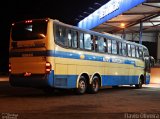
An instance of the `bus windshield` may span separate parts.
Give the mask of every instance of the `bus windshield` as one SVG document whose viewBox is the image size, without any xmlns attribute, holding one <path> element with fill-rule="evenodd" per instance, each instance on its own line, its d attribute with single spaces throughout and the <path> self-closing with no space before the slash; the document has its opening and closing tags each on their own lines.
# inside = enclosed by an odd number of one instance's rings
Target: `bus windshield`
<svg viewBox="0 0 160 119">
<path fill-rule="evenodd" d="M 41 39 L 45 38 L 47 30 L 47 21 L 45 20 L 30 20 L 26 21 L 20 22 L 14 24 L 12 27 L 12 32 L 11 36 L 13 41 L 17 41 L 32 40 Z"/>
</svg>

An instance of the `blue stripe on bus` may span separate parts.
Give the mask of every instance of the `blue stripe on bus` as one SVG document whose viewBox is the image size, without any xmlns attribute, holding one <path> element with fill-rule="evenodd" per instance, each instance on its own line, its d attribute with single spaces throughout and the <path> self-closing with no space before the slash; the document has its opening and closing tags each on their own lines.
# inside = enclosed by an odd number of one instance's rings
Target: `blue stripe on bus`
<svg viewBox="0 0 160 119">
<path fill-rule="evenodd" d="M 103 75 L 102 78 L 102 84 L 105 86 L 122 85 L 127 85 L 138 84 L 138 82 L 139 76 L 123 76 L 117 75 L 119 76 L 109 75 Z"/>
<path fill-rule="evenodd" d="M 123 85 L 133 85 L 138 84 L 138 82 L 139 76 L 119 76 L 107 75 L 103 75 L 102 78 L 102 86 L 108 86 Z M 55 75 L 54 78 L 54 87 L 61 88 L 76 88 L 77 77 L 79 76 L 75 75 Z"/>
<path fill-rule="evenodd" d="M 76 88 L 76 86 L 78 75 L 55 75 L 54 78 L 54 87 L 61 88 Z"/>
<path fill-rule="evenodd" d="M 14 75 L 9 78 L 14 82 L 14 85 L 20 85 L 35 86 L 46 86 L 58 88 L 76 88 L 78 75 L 54 75 L 54 71 L 50 71 L 52 72 L 44 79 L 45 78 L 41 76 L 43 75 L 29 76 L 31 77 L 25 77 L 22 75 Z M 124 85 L 133 85 L 138 84 L 138 82 L 139 76 L 125 76 L 121 75 L 117 76 L 113 75 L 102 75 L 102 86 L 107 86 Z M 146 84 L 149 84 L 150 80 L 150 76 L 148 76 L 146 82 Z"/>
<path fill-rule="evenodd" d="M 10 52 L 10 57 L 22 57 L 27 55 L 30 56 L 50 56 L 55 57 L 68 58 L 75 59 L 88 60 L 92 61 L 107 62 L 115 63 L 124 64 L 130 64 L 135 66 L 136 67 L 144 68 L 145 67 L 137 66 L 136 65 L 135 61 L 131 60 L 122 60 L 121 62 L 117 61 L 116 62 L 114 57 L 114 59 L 111 58 L 107 61 L 103 60 L 106 59 L 102 56 L 91 55 L 85 54 L 84 55 L 84 59 L 82 59 L 80 58 L 80 54 L 76 53 L 67 52 L 59 51 L 52 50 L 49 50 L 45 51 L 33 51 L 17 52 Z M 119 58 L 116 59 L 119 60 Z"/>
</svg>

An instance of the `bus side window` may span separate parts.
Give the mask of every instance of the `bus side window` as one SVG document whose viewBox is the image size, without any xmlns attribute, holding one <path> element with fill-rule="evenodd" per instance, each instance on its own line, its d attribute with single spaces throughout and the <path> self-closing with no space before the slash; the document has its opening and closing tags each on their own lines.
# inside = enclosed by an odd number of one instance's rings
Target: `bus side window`
<svg viewBox="0 0 160 119">
<path fill-rule="evenodd" d="M 104 38 L 102 37 L 101 36 L 97 42 L 97 44 L 98 48 L 97 48 L 99 52 L 105 52 L 104 43 L 105 45 L 104 40 Z"/>
<path fill-rule="evenodd" d="M 119 55 L 122 55 L 122 43 L 120 42 L 118 42 L 118 51 Z"/>
<path fill-rule="evenodd" d="M 72 41 L 71 30 L 69 30 L 68 33 L 68 46 L 71 47 L 72 47 Z"/>
<path fill-rule="evenodd" d="M 66 33 L 66 28 L 60 26 L 56 26 L 56 41 L 60 44 L 64 46 L 67 46 Z"/>
<path fill-rule="evenodd" d="M 93 35 L 91 35 L 91 47 L 92 51 L 98 51 L 97 46 L 98 37 Z"/>
<path fill-rule="evenodd" d="M 78 46 L 78 33 L 79 32 L 75 31 L 70 32 L 72 33 L 72 46 L 73 48 L 77 48 Z"/>
<path fill-rule="evenodd" d="M 131 45 L 129 43 L 127 46 L 128 56 L 131 57 Z"/>
<path fill-rule="evenodd" d="M 136 57 L 136 55 L 135 46 L 133 45 L 131 45 L 131 50 L 132 54 L 131 52 L 132 56 L 132 57 Z"/>
<path fill-rule="evenodd" d="M 116 40 L 112 40 L 112 54 L 117 54 L 117 41 Z"/>
<path fill-rule="evenodd" d="M 147 49 L 145 48 L 143 49 L 144 53 L 144 57 L 149 57 L 149 53 Z"/>
<path fill-rule="evenodd" d="M 79 40 L 80 44 L 79 42 L 80 47 L 79 45 L 80 49 L 83 49 L 84 47 L 84 34 L 82 33 L 80 33 L 79 38 L 80 42 Z"/>
<path fill-rule="evenodd" d="M 142 59 L 143 59 L 143 48 L 141 47 L 139 47 L 139 58 Z"/>
<path fill-rule="evenodd" d="M 108 40 L 108 53 L 111 53 L 112 49 L 111 51 L 111 40 L 108 39 L 107 42 Z"/>
<path fill-rule="evenodd" d="M 77 46 L 78 42 L 77 40 L 78 36 L 77 38 L 78 34 L 76 31 L 70 30 L 68 32 L 68 46 L 73 48 L 77 48 L 78 44 Z"/>
<path fill-rule="evenodd" d="M 105 37 L 104 40 L 104 52 L 108 53 L 106 52 L 108 52 L 108 48 L 106 47 L 108 47 L 107 43 L 107 39 Z"/>
<path fill-rule="evenodd" d="M 123 56 L 127 56 L 127 50 L 126 43 L 122 43 L 122 54 Z"/>
<path fill-rule="evenodd" d="M 136 57 L 139 58 L 139 54 L 138 47 L 136 47 Z"/>
<path fill-rule="evenodd" d="M 91 46 L 92 42 L 91 39 L 91 35 L 86 33 L 84 35 L 84 42 L 85 46 L 84 44 L 84 49 L 89 50 L 91 50 Z"/>
</svg>

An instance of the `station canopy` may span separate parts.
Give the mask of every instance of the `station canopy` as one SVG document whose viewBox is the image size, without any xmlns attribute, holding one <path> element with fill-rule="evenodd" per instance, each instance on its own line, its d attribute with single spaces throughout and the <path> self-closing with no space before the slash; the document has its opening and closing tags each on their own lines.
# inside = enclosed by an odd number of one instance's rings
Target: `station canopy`
<svg viewBox="0 0 160 119">
<path fill-rule="evenodd" d="M 114 34 L 117 33 L 123 33 L 125 29 L 125 33 L 132 33 L 139 32 L 140 30 L 140 24 L 141 22 L 143 32 L 155 32 L 160 31 L 160 0 L 110 0 L 110 1 L 103 5 L 85 18 L 81 20 L 78 24 L 78 27 L 87 29 L 91 29 L 100 32 L 106 32 Z"/>
</svg>

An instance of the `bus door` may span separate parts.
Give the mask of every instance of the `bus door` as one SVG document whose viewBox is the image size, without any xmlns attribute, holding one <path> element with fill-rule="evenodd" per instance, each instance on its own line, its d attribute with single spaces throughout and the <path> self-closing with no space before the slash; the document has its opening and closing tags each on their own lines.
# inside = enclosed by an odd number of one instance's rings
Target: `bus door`
<svg viewBox="0 0 160 119">
<path fill-rule="evenodd" d="M 144 84 L 149 84 L 150 79 L 151 65 L 149 53 L 147 49 L 144 49 L 144 55 L 145 69 L 145 77 Z"/>
</svg>

